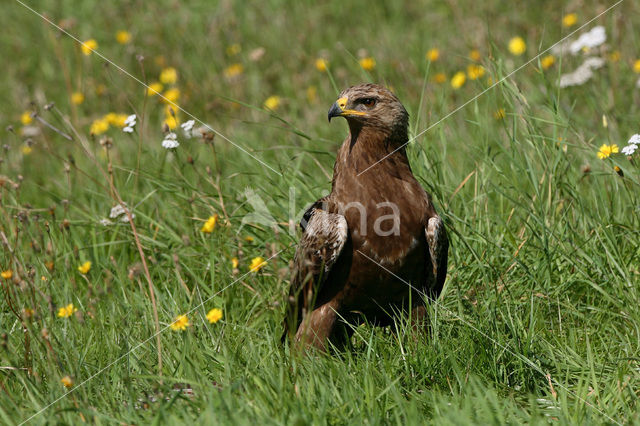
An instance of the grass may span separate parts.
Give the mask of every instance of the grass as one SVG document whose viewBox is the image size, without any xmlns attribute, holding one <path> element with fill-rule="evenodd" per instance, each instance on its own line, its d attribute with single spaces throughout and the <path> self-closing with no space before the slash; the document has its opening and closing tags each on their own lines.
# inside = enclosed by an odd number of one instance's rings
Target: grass
<svg viewBox="0 0 640 426">
<path fill-rule="evenodd" d="M 99 52 L 145 83 L 156 81 L 162 69 L 171 65 L 178 70 L 179 105 L 226 137 L 184 139 L 173 154 L 162 148 L 163 105 L 138 83 L 95 55 L 83 56 L 77 44 L 15 1 L 2 7 L 4 29 L 0 36 L 3 70 L 0 122 L 3 129 L 0 174 L 0 270 L 12 270 L 11 279 L 1 279 L 3 296 L 0 312 L 0 418 L 3 423 L 166 423 L 371 424 L 640 423 L 637 412 L 640 383 L 638 161 L 617 153 L 602 161 L 595 156 L 601 143 L 623 145 L 638 129 L 637 75 L 632 68 L 640 43 L 633 29 L 639 22 L 632 2 L 624 2 L 593 22 L 607 28 L 606 48 L 592 52 L 608 60 L 587 85 L 559 90 L 558 75 L 579 65 L 581 57 L 557 56 L 555 66 L 543 71 L 536 60 L 443 121 L 437 121 L 499 80 L 574 29 L 561 27 L 562 15 L 577 11 L 579 26 L 611 5 L 603 1 L 585 1 L 578 10 L 552 2 L 510 10 L 501 2 L 421 2 L 378 4 L 367 2 L 176 2 L 27 1 L 27 3 L 82 40 L 97 39 Z M 434 125 L 408 147 L 413 169 L 445 217 L 452 239 L 449 276 L 442 296 L 431 307 L 429 334 L 414 333 L 402 317 L 391 330 L 359 325 L 350 351 L 295 359 L 278 341 L 295 235 L 289 228 L 305 206 L 327 192 L 335 153 L 347 130 L 344 122 L 326 124 L 326 112 L 341 88 L 365 80 L 391 85 L 411 113 L 412 134 Z M 486 75 L 456 90 L 432 78 L 466 69 L 471 49 L 479 50 Z M 139 115 L 135 133 L 129 136 L 113 126 L 103 136 L 89 136 L 90 123 L 110 112 Z M 133 210 L 135 230 L 127 223 L 100 224 L 120 197 Z M 506 45 L 513 36 L 524 37 L 528 49 L 522 57 L 510 54 Z M 59 132 L 36 120 L 24 129 L 19 120 L 23 111 L 34 111 Z M 185 332 L 168 329 L 175 317 L 187 312 L 191 325 Z M 217 213 L 221 219 L 211 235 L 199 231 L 206 218 Z M 224 319 L 211 325 L 204 316 L 212 307 L 223 309 Z M 133 39 L 125 46 L 114 41 L 117 29 L 130 30 Z M 363 71 L 357 59 L 369 55 L 376 59 L 375 69 Z M 58 309 L 72 302 L 78 311 L 68 318 L 57 317 Z M 427 64 L 424 53 L 434 46 L 441 50 L 440 60 Z M 260 272 L 248 271 L 254 257 L 270 259 Z M 281 98 L 276 110 L 264 110 L 263 102 L 273 94 Z M 225 77 L 225 69 L 238 62 L 243 70 L 236 78 Z M 328 73 L 315 69 L 319 56 L 329 60 Z M 86 97 L 78 106 L 69 101 L 76 90 Z M 85 276 L 76 268 L 88 259 L 93 265 Z M 108 135 L 114 145 L 107 151 L 99 142 Z M 74 383 L 68 390 L 60 381 L 67 375 Z"/>
</svg>

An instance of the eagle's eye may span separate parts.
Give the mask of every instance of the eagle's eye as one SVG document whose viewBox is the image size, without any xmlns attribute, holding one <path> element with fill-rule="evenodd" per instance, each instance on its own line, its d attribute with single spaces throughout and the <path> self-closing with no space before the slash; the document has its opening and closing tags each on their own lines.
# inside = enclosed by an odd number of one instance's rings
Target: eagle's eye
<svg viewBox="0 0 640 426">
<path fill-rule="evenodd" d="M 364 105 L 365 107 L 369 108 L 373 107 L 376 103 L 376 99 L 372 98 L 364 98 L 360 100 L 360 103 Z"/>
</svg>

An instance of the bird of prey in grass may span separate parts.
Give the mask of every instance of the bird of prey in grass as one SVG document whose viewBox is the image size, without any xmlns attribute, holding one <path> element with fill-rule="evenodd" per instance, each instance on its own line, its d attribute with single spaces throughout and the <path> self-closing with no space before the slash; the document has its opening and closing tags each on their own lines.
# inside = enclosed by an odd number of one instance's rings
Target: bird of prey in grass
<svg viewBox="0 0 640 426">
<path fill-rule="evenodd" d="M 325 351 L 329 342 L 341 344 L 350 336 L 353 328 L 363 318 L 376 325 L 389 325 L 398 312 L 411 310 L 412 319 L 423 318 L 426 313 L 425 300 L 436 298 L 442 290 L 447 272 L 448 238 L 442 219 L 437 213 L 430 197 L 413 175 L 404 147 L 408 140 L 408 113 L 395 95 L 384 87 L 373 84 L 361 84 L 344 90 L 329 111 L 328 118 L 345 117 L 349 126 L 349 133 L 338 152 L 334 168 L 331 193 L 317 201 L 306 211 L 300 223 L 303 233 L 295 255 L 283 334 L 283 340 L 288 336 L 304 348 L 312 346 Z"/>
</svg>

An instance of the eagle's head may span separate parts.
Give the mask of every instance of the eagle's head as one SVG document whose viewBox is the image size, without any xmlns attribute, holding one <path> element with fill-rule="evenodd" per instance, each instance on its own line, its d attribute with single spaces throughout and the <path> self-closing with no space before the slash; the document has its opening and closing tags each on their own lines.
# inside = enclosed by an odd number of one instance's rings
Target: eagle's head
<svg viewBox="0 0 640 426">
<path fill-rule="evenodd" d="M 366 83 L 350 87 L 342 91 L 337 101 L 333 104 L 328 113 L 328 119 L 339 116 L 346 118 L 352 130 L 367 127 L 371 127 L 390 135 L 407 135 L 408 113 L 397 97 L 388 89 L 379 85 Z"/>
</svg>

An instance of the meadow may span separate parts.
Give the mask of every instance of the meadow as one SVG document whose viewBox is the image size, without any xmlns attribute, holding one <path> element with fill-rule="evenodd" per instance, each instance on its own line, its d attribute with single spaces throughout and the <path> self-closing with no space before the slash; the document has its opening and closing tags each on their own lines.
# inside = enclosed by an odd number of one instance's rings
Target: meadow
<svg viewBox="0 0 640 426">
<path fill-rule="evenodd" d="M 495 0 L 476 2 L 465 0 L 396 2 L 338 1 L 131 1 L 11 0 L 2 6 L 0 105 L 0 423 L 7 424 L 419 424 L 640 424 L 640 154 L 629 140 L 640 131 L 640 15 L 634 1 L 543 1 L 523 5 Z M 299 235 L 296 225 L 305 206 L 328 192 L 335 154 L 348 129 L 341 119 L 327 123 L 327 111 L 341 89 L 367 80 L 391 87 L 410 113 L 412 141 L 407 148 L 414 173 L 433 198 L 450 234 L 449 274 L 442 296 L 430 305 L 429 332 L 414 331 L 402 316 L 391 329 L 358 324 L 349 349 L 297 358 L 279 342 L 291 262 Z M 597 26 L 603 26 L 607 40 L 587 40 L 579 49 L 549 48 L 564 38 L 573 42 Z M 579 75 L 574 73 L 588 59 L 594 65 Z"/>
</svg>

